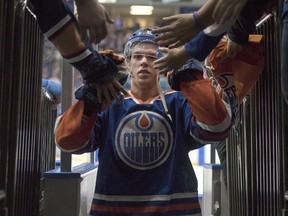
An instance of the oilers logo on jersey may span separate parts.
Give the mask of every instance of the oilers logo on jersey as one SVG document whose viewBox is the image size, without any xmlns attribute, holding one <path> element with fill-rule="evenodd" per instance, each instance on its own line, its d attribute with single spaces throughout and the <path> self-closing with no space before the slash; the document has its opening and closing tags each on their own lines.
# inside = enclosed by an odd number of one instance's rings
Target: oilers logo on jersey
<svg viewBox="0 0 288 216">
<path fill-rule="evenodd" d="M 171 127 L 169 123 L 165 117 L 158 113 L 150 111 L 138 111 L 130 114 L 125 117 L 117 129 L 116 134 L 115 140 L 116 150 L 118 155 L 123 162 L 127 165 L 135 169 L 141 170 L 145 170 L 152 169 L 159 166 L 165 162 L 169 156 L 171 152 L 173 145 L 173 135 Z"/>
</svg>

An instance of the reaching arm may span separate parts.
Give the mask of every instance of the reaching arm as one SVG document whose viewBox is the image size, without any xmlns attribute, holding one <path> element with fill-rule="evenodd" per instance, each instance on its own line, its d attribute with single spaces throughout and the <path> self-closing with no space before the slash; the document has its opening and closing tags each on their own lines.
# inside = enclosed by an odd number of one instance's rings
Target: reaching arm
<svg viewBox="0 0 288 216">
<path fill-rule="evenodd" d="M 205 28 L 206 34 L 213 36 L 218 35 L 228 30 L 233 23 L 235 19 L 228 19 L 224 22 L 220 24 L 216 25 L 212 16 L 212 13 L 217 1 L 213 0 L 208 0 L 196 13 L 180 14 L 164 18 L 162 20 L 168 24 L 164 26 L 153 30 L 153 34 L 154 33 L 162 34 L 156 37 L 156 41 L 162 46 L 167 46 L 170 48 L 174 48 L 183 45 L 188 42 L 200 32 Z"/>
<path fill-rule="evenodd" d="M 163 47 L 159 49 L 163 53 L 162 57 L 161 57 L 154 62 L 154 68 L 159 69 L 162 74 L 168 71 L 175 71 L 182 67 L 188 60 L 192 58 L 200 61 L 204 61 L 205 59 L 216 46 L 219 42 L 223 36 L 225 32 L 215 36 L 211 36 L 207 34 L 202 30 L 197 36 L 183 46 L 179 48 L 171 48 L 171 49 Z"/>
<path fill-rule="evenodd" d="M 85 85 L 81 87 L 75 92 L 75 96 L 78 101 L 69 108 L 62 116 L 58 117 L 55 127 L 55 132 L 56 142 L 60 149 L 64 151 L 76 153 L 81 153 L 85 151 L 95 150 L 95 145 L 93 133 L 93 129 L 98 120 L 97 114 L 104 110 L 112 103 L 111 99 L 108 100 L 111 96 L 116 97 L 119 99 L 112 85 L 116 85 L 119 88 L 123 88 L 121 84 L 115 79 L 111 82 L 108 82 L 96 88 L 92 87 L 94 86 Z M 107 100 L 99 101 L 99 94 L 104 94 Z"/>
<path fill-rule="evenodd" d="M 234 121 L 238 107 L 235 86 L 233 77 L 227 77 L 227 83 L 222 82 L 221 86 L 227 97 L 228 104 L 224 102 L 219 95 L 211 85 L 211 79 L 203 79 L 203 69 L 192 61 L 190 61 L 176 72 L 172 73 L 168 79 L 172 89 L 180 91 L 187 99 L 188 103 L 193 115 L 191 125 L 191 136 L 198 142 L 205 144 L 215 141 L 221 141 L 227 137 Z"/>
<path fill-rule="evenodd" d="M 112 78 L 118 72 L 117 67 L 109 58 L 95 51 L 88 40 L 88 37 L 83 41 L 80 35 L 78 21 L 68 7 L 62 0 L 31 0 L 32 6 L 32 10 L 36 15 L 38 24 L 40 29 L 43 33 L 54 45 L 59 51 L 66 61 L 67 61 L 77 69 L 81 74 L 84 80 L 90 82 L 92 81 L 96 83 L 103 83 Z"/>
<path fill-rule="evenodd" d="M 260 2 L 248 1 L 245 6 L 242 10 L 238 18 L 228 32 L 227 57 L 233 57 L 235 56 L 242 51 L 243 47 L 244 46 L 248 44 L 249 34 L 251 34 L 255 32 L 256 28 L 256 21 L 260 19 L 263 14 L 265 9 L 267 5 L 267 3 L 265 0 Z"/>
<path fill-rule="evenodd" d="M 214 8 L 212 15 L 213 18 L 215 23 L 222 23 L 230 19 L 236 19 L 240 13 L 242 9 L 245 5 L 247 1 L 248 0 L 218 0 L 217 3 Z"/>
<path fill-rule="evenodd" d="M 214 89 L 211 85 L 211 81 L 208 79 L 200 79 L 195 81 L 185 82 L 181 82 L 180 87 L 183 95 L 187 98 L 188 102 L 193 114 L 192 123 L 193 127 L 191 129 L 192 136 L 202 143 L 213 141 L 219 141 L 225 139 L 228 135 L 233 122 L 229 105 L 226 105 L 224 101 L 220 98 L 218 93 Z"/>
<path fill-rule="evenodd" d="M 97 118 L 97 114 L 94 110 L 93 112 L 85 110 L 87 114 L 84 112 L 85 104 L 84 106 L 84 101 L 79 101 L 74 104 L 62 115 L 57 118 L 55 125 L 55 141 L 57 146 L 63 151 L 73 153 L 77 152 L 81 152 L 85 149 L 91 149 L 91 144 L 90 139 L 92 135 L 93 129 L 94 124 Z"/>
<path fill-rule="evenodd" d="M 55 127 L 55 136 L 58 147 L 64 151 L 76 153 L 81 153 L 95 150 L 96 146 L 94 141 L 93 130 L 95 124 L 99 126 L 96 122 L 98 121 L 97 114 L 106 109 L 111 104 L 113 99 L 120 103 L 119 92 L 124 92 L 128 94 L 122 85 L 126 82 L 128 74 L 119 71 L 115 77 L 111 80 L 106 82 L 101 85 L 93 85 L 93 83 L 82 85 L 75 93 L 75 98 L 79 100 L 73 105 L 61 116 L 57 120 Z M 106 50 L 101 52 L 119 66 L 124 62 L 124 57 L 116 54 L 111 50 Z"/>
<path fill-rule="evenodd" d="M 219 34 L 221 35 L 214 36 L 210 36 L 206 34 L 202 31 L 194 38 L 189 42 L 185 44 L 185 48 L 186 52 L 190 54 L 191 57 L 196 59 L 200 61 L 204 61 L 205 59 L 216 46 L 224 35 L 224 33 Z"/>
</svg>

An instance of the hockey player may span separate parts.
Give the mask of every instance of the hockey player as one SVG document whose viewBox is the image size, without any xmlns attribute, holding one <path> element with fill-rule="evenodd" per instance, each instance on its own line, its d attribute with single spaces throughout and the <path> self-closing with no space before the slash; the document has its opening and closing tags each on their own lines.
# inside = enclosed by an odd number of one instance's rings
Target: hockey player
<svg viewBox="0 0 288 216">
<path fill-rule="evenodd" d="M 190 61 L 176 72 L 170 74 L 169 79 L 172 88 L 181 91 L 170 90 L 163 93 L 159 86 L 159 71 L 152 68 L 159 45 L 154 40 L 156 35 L 152 34 L 151 29 L 145 28 L 137 31 L 131 35 L 125 47 L 124 54 L 129 72 L 131 76 L 131 88 L 128 95 L 119 95 L 120 102 L 113 101 L 110 106 L 97 102 L 97 90 L 89 86 L 85 85 L 75 92 L 79 100 L 74 104 L 61 116 L 57 120 L 55 127 L 56 144 L 63 152 L 76 153 L 92 152 L 99 148 L 99 164 L 94 197 L 90 213 L 91 215 L 102 216 L 130 216 L 135 215 L 152 216 L 201 215 L 201 209 L 198 201 L 197 184 L 197 179 L 188 155 L 189 151 L 203 146 L 209 143 L 216 143 L 225 139 L 228 135 L 234 120 L 237 107 L 233 77 L 223 77 L 223 88 L 229 99 L 229 104 L 224 103 L 211 85 L 209 79 L 203 79 L 202 68 Z"/>
</svg>

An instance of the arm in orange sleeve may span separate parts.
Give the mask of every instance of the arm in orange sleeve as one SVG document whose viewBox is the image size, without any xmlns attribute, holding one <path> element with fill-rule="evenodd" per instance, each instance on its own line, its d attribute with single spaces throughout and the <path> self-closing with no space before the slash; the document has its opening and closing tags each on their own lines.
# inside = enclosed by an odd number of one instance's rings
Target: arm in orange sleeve
<svg viewBox="0 0 288 216">
<path fill-rule="evenodd" d="M 83 115 L 84 109 L 84 101 L 78 101 L 70 107 L 63 115 L 58 117 L 55 126 L 55 136 L 56 144 L 62 151 L 69 152 L 76 152 L 86 147 L 87 148 L 94 124 L 97 118 L 97 114 L 95 110 L 90 116 Z"/>
<path fill-rule="evenodd" d="M 181 82 L 180 86 L 183 94 L 187 99 L 190 107 L 194 115 L 199 122 L 209 125 L 216 125 L 224 121 L 228 114 L 227 109 L 224 103 L 218 94 L 211 85 L 210 80 L 208 79 L 202 79 L 189 82 Z"/>
</svg>

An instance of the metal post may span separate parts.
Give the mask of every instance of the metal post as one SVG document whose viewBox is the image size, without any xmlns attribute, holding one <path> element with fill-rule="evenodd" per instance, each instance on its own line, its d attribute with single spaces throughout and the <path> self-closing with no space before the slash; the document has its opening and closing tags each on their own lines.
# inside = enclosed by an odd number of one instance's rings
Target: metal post
<svg viewBox="0 0 288 216">
<path fill-rule="evenodd" d="M 72 102 L 72 91 L 73 87 L 74 79 L 73 80 L 74 69 L 68 62 L 64 61 L 63 62 L 62 81 L 62 96 L 61 109 L 62 113 L 64 112 L 71 106 Z M 72 160 L 71 154 L 67 153 L 61 151 L 61 156 L 60 154 L 61 160 L 60 168 L 61 172 L 71 172 L 71 168 Z"/>
</svg>

